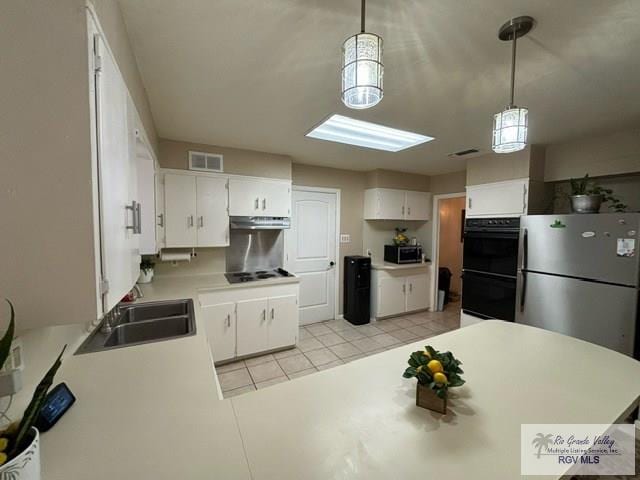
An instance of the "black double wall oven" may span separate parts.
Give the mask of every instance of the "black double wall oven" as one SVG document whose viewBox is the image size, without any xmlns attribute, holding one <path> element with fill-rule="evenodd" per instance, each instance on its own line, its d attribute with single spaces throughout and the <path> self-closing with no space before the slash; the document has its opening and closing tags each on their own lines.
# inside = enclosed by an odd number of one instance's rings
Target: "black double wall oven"
<svg viewBox="0 0 640 480">
<path fill-rule="evenodd" d="M 498 319 L 508 321 L 515 321 L 517 265 L 520 219 L 516 217 L 508 218 L 468 218 L 465 223 L 463 253 L 463 274 L 462 309 L 464 313 L 483 319 Z"/>
</svg>

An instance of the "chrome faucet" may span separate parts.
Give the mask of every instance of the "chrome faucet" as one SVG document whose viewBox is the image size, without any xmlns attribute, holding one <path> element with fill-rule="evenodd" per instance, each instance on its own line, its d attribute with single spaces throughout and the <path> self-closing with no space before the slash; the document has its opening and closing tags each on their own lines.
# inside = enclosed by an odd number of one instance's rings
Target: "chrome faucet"
<svg viewBox="0 0 640 480">
<path fill-rule="evenodd" d="M 136 299 L 144 298 L 144 296 L 141 289 L 138 284 L 135 284 L 132 290 L 136 293 L 134 293 Z"/>
<path fill-rule="evenodd" d="M 105 334 L 109 334 L 117 324 L 120 317 L 120 305 L 116 305 L 115 307 L 104 315 L 102 325 L 100 331 Z"/>
</svg>

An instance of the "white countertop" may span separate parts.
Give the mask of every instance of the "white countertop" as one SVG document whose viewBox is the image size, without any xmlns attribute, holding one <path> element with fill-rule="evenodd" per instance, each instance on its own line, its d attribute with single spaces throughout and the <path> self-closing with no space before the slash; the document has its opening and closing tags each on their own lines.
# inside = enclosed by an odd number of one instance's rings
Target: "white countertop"
<svg viewBox="0 0 640 480">
<path fill-rule="evenodd" d="M 520 478 L 520 423 L 612 423 L 636 404 L 640 395 L 640 362 L 586 342 L 525 326 L 497 321 L 488 321 L 388 351 L 338 367 L 227 400 L 218 399 L 212 363 L 203 327 L 198 323 L 198 333 L 193 337 L 66 358 L 57 379 L 67 382 L 79 400 L 51 431 L 42 436 L 43 480 L 89 479 L 93 480 L 220 479 L 286 480 L 313 479 L 424 479 L 426 474 L 448 479 L 477 478 L 507 479 Z M 450 402 L 450 413 L 444 417 L 415 406 L 415 381 L 401 378 L 409 353 L 428 343 L 439 349 L 451 349 L 463 362 L 467 382 Z M 209 280 L 183 277 L 180 281 L 161 280 L 144 287 L 145 299 L 197 297 L 197 290 L 213 285 Z"/>
<path fill-rule="evenodd" d="M 389 262 L 373 262 L 370 267 L 375 270 L 400 270 L 421 268 L 425 268 L 431 265 L 431 261 L 427 261 L 429 262 L 419 263 L 397 264 Z"/>
</svg>

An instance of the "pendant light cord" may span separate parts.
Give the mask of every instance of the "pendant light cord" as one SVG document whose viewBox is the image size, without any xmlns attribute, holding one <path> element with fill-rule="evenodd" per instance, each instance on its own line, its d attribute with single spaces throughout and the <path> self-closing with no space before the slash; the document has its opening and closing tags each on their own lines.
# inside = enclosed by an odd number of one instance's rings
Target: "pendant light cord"
<svg viewBox="0 0 640 480">
<path fill-rule="evenodd" d="M 512 55 L 511 76 L 510 99 L 509 107 L 514 107 L 514 99 L 515 77 L 516 51 L 517 33 L 517 27 L 514 26 L 513 29 Z"/>
<path fill-rule="evenodd" d="M 366 5 L 365 7 L 366 0 L 362 0 L 361 7 L 361 33 L 365 33 L 365 11 Z"/>
</svg>

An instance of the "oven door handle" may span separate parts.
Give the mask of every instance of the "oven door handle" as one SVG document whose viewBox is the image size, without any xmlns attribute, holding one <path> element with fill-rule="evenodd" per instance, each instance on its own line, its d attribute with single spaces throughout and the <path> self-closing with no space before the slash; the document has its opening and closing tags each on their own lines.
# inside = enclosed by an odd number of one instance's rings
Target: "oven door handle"
<svg viewBox="0 0 640 480">
<path fill-rule="evenodd" d="M 522 264 L 521 268 L 525 271 L 528 267 L 528 229 L 524 227 L 523 232 L 523 249 Z"/>
</svg>

